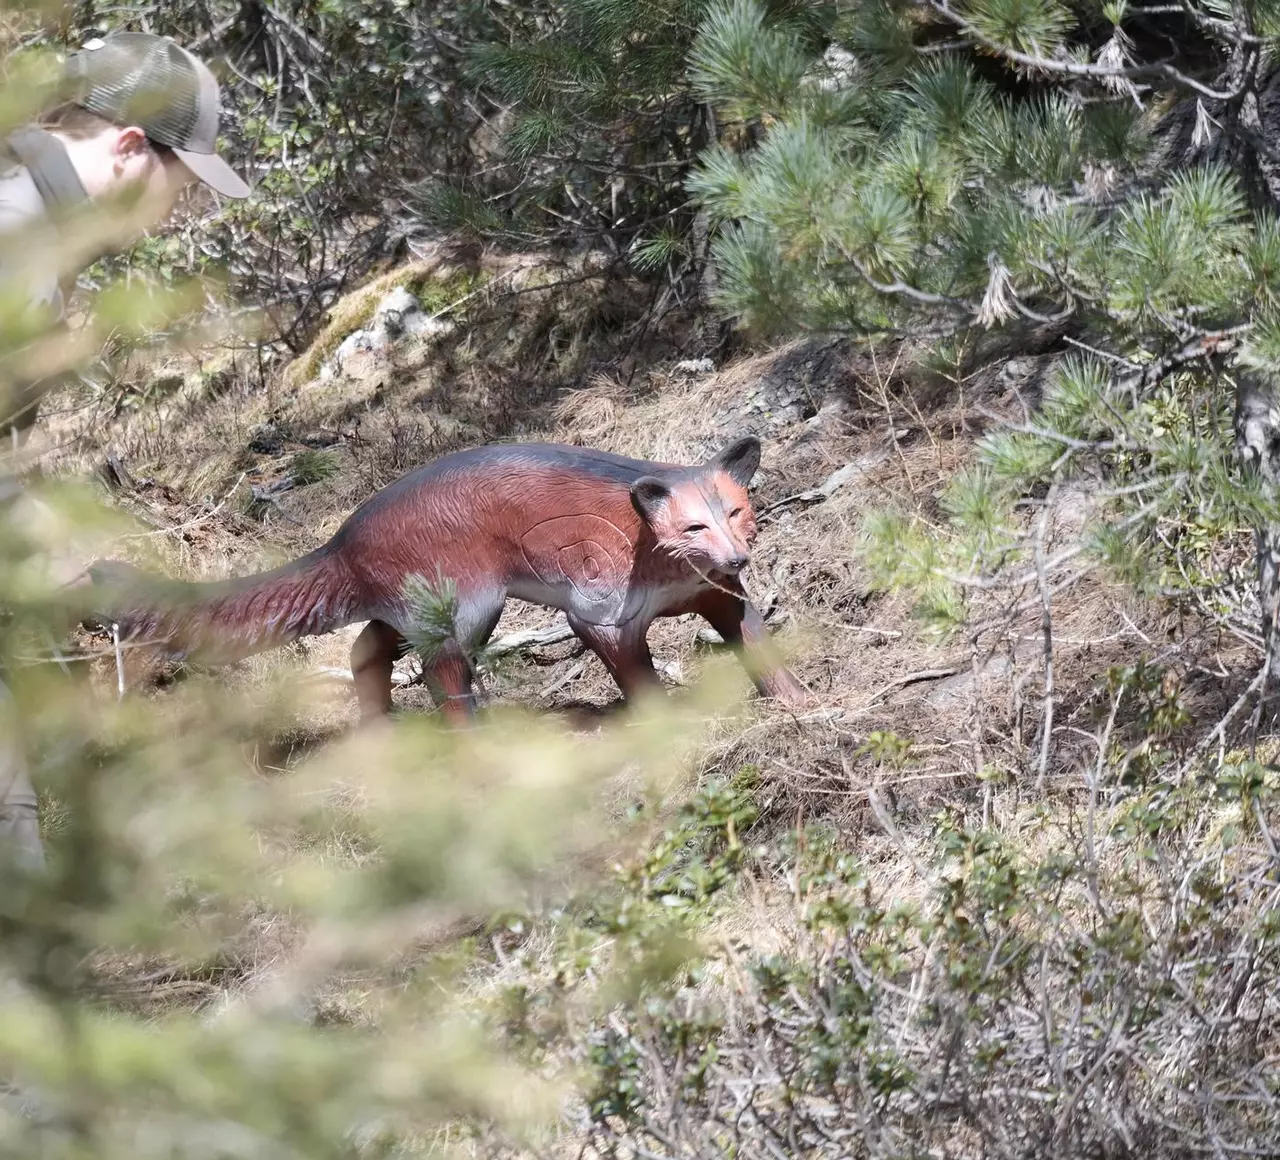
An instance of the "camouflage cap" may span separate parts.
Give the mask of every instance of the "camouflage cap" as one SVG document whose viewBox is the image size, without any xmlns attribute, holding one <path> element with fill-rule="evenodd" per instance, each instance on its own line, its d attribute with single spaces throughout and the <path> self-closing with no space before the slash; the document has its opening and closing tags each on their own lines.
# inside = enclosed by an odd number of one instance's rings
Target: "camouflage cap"
<svg viewBox="0 0 1280 1160">
<path fill-rule="evenodd" d="M 154 142 L 172 149 L 197 178 L 218 192 L 237 199 L 249 195 L 249 187 L 216 152 L 221 102 L 219 85 L 206 65 L 171 39 L 147 33 L 121 32 L 90 42 L 68 57 L 66 68 L 73 102 L 119 125 L 137 125 Z"/>
</svg>

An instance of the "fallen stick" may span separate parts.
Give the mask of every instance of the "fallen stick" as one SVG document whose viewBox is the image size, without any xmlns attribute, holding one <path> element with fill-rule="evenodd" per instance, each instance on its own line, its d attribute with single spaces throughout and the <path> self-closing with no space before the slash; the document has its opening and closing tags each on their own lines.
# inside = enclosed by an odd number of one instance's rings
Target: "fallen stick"
<svg viewBox="0 0 1280 1160">
<path fill-rule="evenodd" d="M 922 670 L 910 673 L 891 682 L 875 692 L 868 698 L 863 707 L 869 706 L 887 694 L 899 688 L 912 684 L 926 681 L 944 679 L 956 675 L 962 671 L 961 665 L 951 667 Z"/>
<path fill-rule="evenodd" d="M 501 656 L 532 647 L 546 646 L 563 642 L 575 638 L 573 631 L 564 620 L 560 619 L 541 629 L 525 630 L 513 633 L 490 642 L 484 651 L 492 656 Z"/>
<path fill-rule="evenodd" d="M 811 504 L 827 500 L 838 490 L 847 484 L 858 475 L 864 473 L 887 458 L 887 452 L 863 457 L 845 464 L 829 475 L 818 487 L 810 489 L 785 497 L 766 507 L 760 513 L 761 517 L 768 515 L 790 504 L 799 503 Z"/>
<path fill-rule="evenodd" d="M 336 667 L 323 667 L 316 669 L 310 670 L 308 675 L 314 678 L 330 678 L 348 683 L 353 683 L 353 677 L 350 670 Z M 395 686 L 402 686 L 410 684 L 416 680 L 415 676 L 394 670 L 391 676 L 391 683 Z"/>
<path fill-rule="evenodd" d="M 586 662 L 582 660 L 577 663 L 560 676 L 543 688 L 538 694 L 540 698 L 547 698 L 580 676 L 584 670 Z"/>
<path fill-rule="evenodd" d="M 556 644 L 575 638 L 566 621 L 562 619 L 542 628 L 518 631 L 490 642 L 485 651 L 490 656 L 502 656 L 526 649 Z M 324 667 L 311 670 L 312 676 L 332 678 L 352 683 L 353 678 L 349 670 L 333 667 Z M 392 675 L 392 685 L 402 686 L 416 683 L 418 677 L 396 671 Z"/>
</svg>

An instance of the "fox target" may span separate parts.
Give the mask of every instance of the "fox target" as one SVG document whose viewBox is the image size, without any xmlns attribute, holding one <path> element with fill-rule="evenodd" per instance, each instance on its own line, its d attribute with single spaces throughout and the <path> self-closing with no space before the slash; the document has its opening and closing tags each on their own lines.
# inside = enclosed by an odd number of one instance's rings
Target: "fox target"
<svg viewBox="0 0 1280 1160">
<path fill-rule="evenodd" d="M 618 526 L 603 517 L 585 514 L 552 518 L 535 525 L 521 538 L 521 546 L 531 569 L 544 584 L 557 588 L 567 585 L 571 588 L 574 614 L 587 622 L 602 625 L 616 623 L 623 610 L 634 547 L 630 540 Z"/>
</svg>

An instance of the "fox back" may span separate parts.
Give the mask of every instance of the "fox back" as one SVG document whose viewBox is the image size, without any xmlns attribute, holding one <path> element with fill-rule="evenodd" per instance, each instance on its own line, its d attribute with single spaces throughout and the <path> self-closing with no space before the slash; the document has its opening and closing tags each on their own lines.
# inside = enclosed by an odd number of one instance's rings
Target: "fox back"
<svg viewBox="0 0 1280 1160">
<path fill-rule="evenodd" d="M 671 588 L 689 589 L 713 575 L 736 576 L 748 562 L 756 527 L 746 488 L 759 463 L 759 442 L 742 439 L 705 464 L 693 467 L 634 459 L 590 449 L 552 444 L 497 445 L 451 454 L 402 477 L 355 510 L 330 542 L 356 576 L 370 617 L 397 621 L 405 578 L 417 572 L 431 582 L 439 574 L 454 582 L 460 595 L 499 588 L 517 598 L 562 608 L 592 623 L 617 623 L 635 613 L 651 590 Z"/>
</svg>

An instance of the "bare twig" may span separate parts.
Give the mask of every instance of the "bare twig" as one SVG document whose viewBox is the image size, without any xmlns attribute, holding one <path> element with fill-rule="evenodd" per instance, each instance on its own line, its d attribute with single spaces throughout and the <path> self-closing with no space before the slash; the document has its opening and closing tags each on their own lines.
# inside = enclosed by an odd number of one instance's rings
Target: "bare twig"
<svg viewBox="0 0 1280 1160">
<path fill-rule="evenodd" d="M 1013 63 L 1048 73 L 1103 80 L 1117 80 L 1165 79 L 1216 101 L 1234 102 L 1246 91 L 1246 81 L 1242 79 L 1233 89 L 1217 90 L 1201 83 L 1165 62 L 1124 67 L 1117 67 L 1050 58 L 1025 53 L 1001 44 L 982 34 L 943 0 L 928 0 L 931 8 L 958 27 L 975 42 Z"/>
<path fill-rule="evenodd" d="M 568 669 L 561 675 L 541 689 L 538 694 L 539 699 L 549 697 L 579 677 L 585 669 L 586 659 L 579 661 Z"/>
<path fill-rule="evenodd" d="M 118 699 L 122 700 L 125 694 L 125 682 L 123 660 L 120 641 L 119 624 L 113 621 L 111 626 L 115 661 L 116 665 Z"/>
<path fill-rule="evenodd" d="M 1057 489 L 1057 483 L 1051 486 L 1037 524 L 1034 554 L 1042 613 L 1041 622 L 1044 672 L 1043 715 L 1042 732 L 1036 784 L 1037 792 L 1042 792 L 1048 767 L 1054 712 L 1054 664 L 1051 601 L 1045 565 L 1044 544 L 1048 518 Z"/>
<path fill-rule="evenodd" d="M 949 667 L 929 669 L 913 672 L 890 682 L 872 694 L 863 705 L 868 706 L 894 690 L 911 684 L 947 678 L 956 675 L 962 671 L 962 666 L 957 665 Z"/>
</svg>

